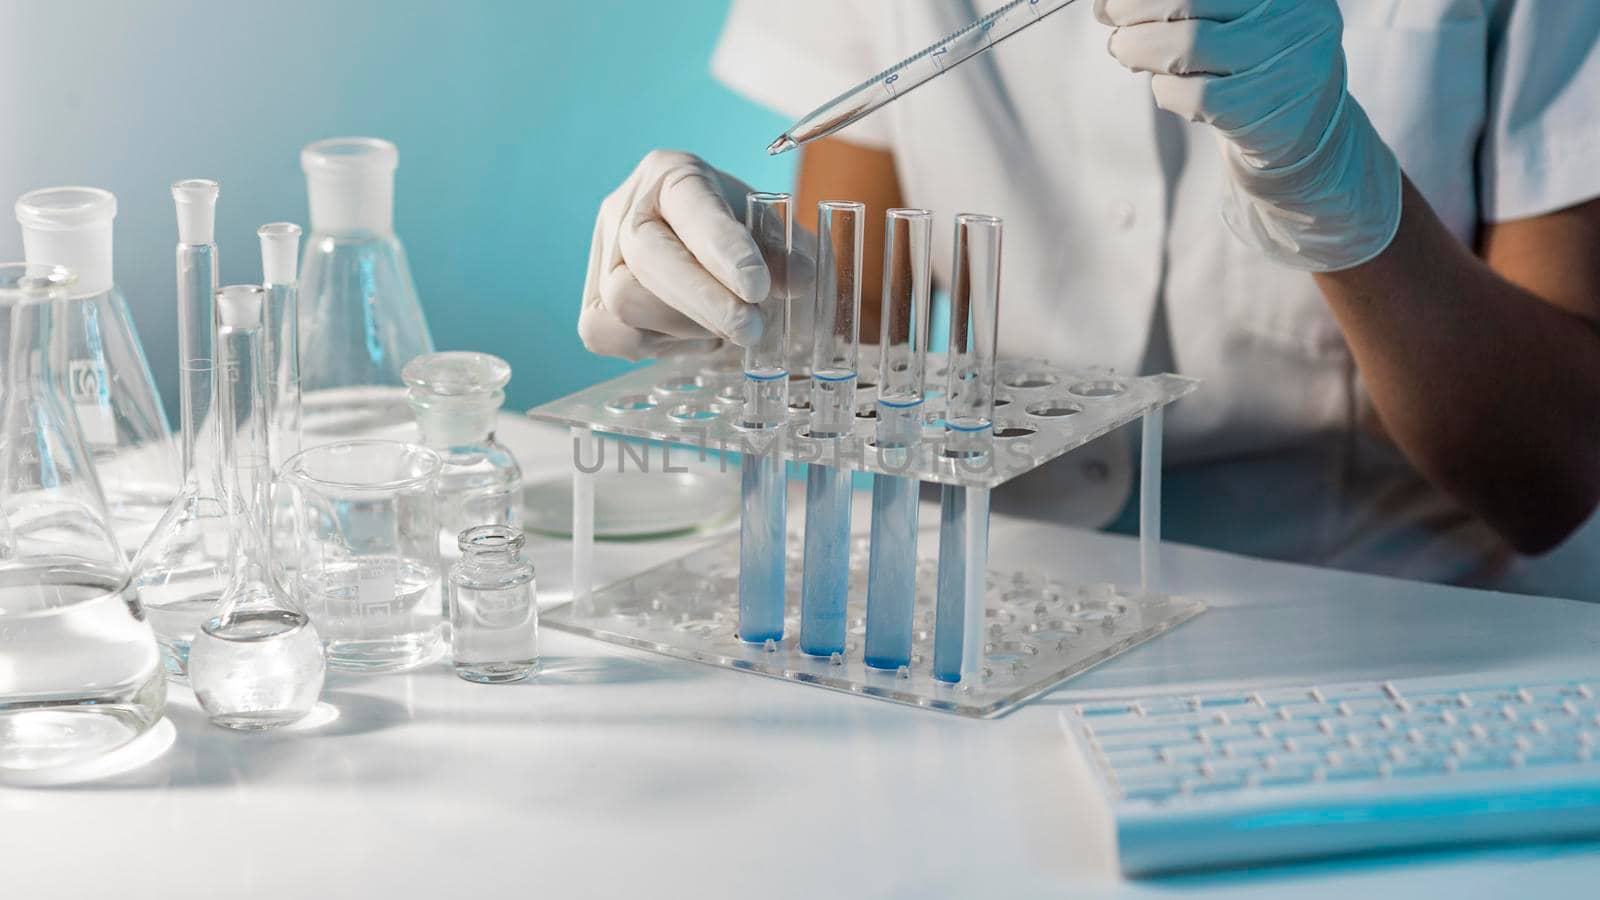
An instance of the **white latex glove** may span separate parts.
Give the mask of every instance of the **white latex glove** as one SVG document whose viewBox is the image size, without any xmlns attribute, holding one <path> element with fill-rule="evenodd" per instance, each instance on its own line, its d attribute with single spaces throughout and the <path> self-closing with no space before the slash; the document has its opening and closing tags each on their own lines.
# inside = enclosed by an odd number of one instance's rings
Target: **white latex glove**
<svg viewBox="0 0 1600 900">
<path fill-rule="evenodd" d="M 1400 218 L 1400 169 L 1395 157 L 1346 88 L 1346 64 L 1341 42 L 1343 23 L 1336 0 L 1095 0 L 1095 17 L 1114 28 L 1107 48 L 1113 57 L 1133 71 L 1152 73 L 1152 92 L 1159 107 L 1215 128 L 1230 178 L 1223 217 L 1235 234 L 1279 263 L 1304 270 L 1329 271 L 1356 266 L 1379 254 L 1392 240 Z"/>
<path fill-rule="evenodd" d="M 635 360 L 677 353 L 709 351 L 725 340 L 745 346 L 760 335 L 761 323 L 755 304 L 767 298 L 772 281 L 756 245 L 743 224 L 747 186 L 695 156 L 680 152 L 657 150 L 646 155 L 627 179 L 602 202 L 596 222 L 578 327 L 584 345 L 592 352 Z M 790 280 L 811 278 L 813 255 L 801 229 L 796 227 Z M 802 306 L 798 295 L 791 305 Z"/>
</svg>

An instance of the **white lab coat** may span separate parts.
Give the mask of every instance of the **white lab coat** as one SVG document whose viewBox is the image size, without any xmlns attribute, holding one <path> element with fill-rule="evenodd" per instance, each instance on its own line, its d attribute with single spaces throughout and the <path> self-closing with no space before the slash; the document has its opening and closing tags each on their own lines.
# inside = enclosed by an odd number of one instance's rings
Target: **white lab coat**
<svg viewBox="0 0 1600 900">
<path fill-rule="evenodd" d="M 1120 369 L 1169 368 L 1205 381 L 1168 415 L 1168 525 L 1172 537 L 1248 553 L 1432 579 L 1495 584 L 1512 560 L 1508 549 L 1483 525 L 1419 478 L 1386 440 L 1373 434 L 1371 410 L 1341 332 L 1309 275 L 1273 265 L 1234 239 L 1218 217 L 1223 175 L 1210 129 L 1180 121 L 1154 107 L 1147 78 L 1123 70 L 1105 51 L 1108 34 L 1083 1 L 839 134 L 839 138 L 892 150 L 907 204 L 933 209 L 943 223 L 957 212 L 987 212 L 1006 219 L 1000 334 L 1001 354 Z M 1342 0 L 1350 89 L 1452 233 L 1471 243 L 1480 223 L 1533 216 L 1600 196 L 1600 3 L 1589 0 Z M 712 65 L 728 86 L 794 117 L 997 5 L 1000 1 L 735 0 Z M 1060 520 L 1103 525 L 1121 509 L 1133 480 L 1126 436 L 1117 434 L 1047 467 L 996 505 Z M 949 272 L 949 240 L 936 239 L 935 276 Z"/>
</svg>

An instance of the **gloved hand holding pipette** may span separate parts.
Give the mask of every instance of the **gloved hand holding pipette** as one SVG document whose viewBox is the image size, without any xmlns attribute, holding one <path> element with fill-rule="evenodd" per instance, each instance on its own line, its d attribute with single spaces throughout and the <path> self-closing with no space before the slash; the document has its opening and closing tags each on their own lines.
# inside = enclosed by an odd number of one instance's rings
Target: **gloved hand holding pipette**
<svg viewBox="0 0 1600 900">
<path fill-rule="evenodd" d="M 691 154 L 658 149 L 645 156 L 629 177 L 603 201 L 597 216 L 579 322 L 579 334 L 590 351 L 632 360 L 709 349 L 719 340 L 745 345 L 759 335 L 760 319 L 753 304 L 769 296 L 770 277 L 757 247 L 739 218 L 750 188 Z M 812 236 L 796 226 L 790 267 L 791 289 L 811 282 L 814 253 Z"/>
<path fill-rule="evenodd" d="M 1303 270 L 1328 271 L 1353 267 L 1381 253 L 1393 239 L 1401 216 L 1400 165 L 1347 89 L 1342 17 L 1336 0 L 1095 0 L 1095 17 L 1114 28 L 1107 47 L 1112 56 L 1132 71 L 1152 73 L 1151 89 L 1159 107 L 1215 129 L 1229 182 L 1222 215 L 1235 234 L 1276 262 Z"/>
</svg>

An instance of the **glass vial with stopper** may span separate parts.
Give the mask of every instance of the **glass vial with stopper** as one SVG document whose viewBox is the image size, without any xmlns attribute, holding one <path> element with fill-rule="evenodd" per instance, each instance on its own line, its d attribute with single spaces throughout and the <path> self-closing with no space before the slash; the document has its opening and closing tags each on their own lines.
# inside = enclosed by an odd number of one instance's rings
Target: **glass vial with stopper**
<svg viewBox="0 0 1600 900">
<path fill-rule="evenodd" d="M 759 336 L 744 352 L 745 398 L 741 422 L 741 506 L 738 637 L 749 643 L 775 642 L 783 638 L 786 591 L 786 468 L 782 444 L 788 413 L 790 295 L 788 279 L 792 234 L 791 196 L 785 193 L 748 193 L 746 224 L 770 273 L 770 294 L 757 305 L 763 325 Z"/>
<path fill-rule="evenodd" d="M 537 646 L 538 617 L 534 566 L 523 557 L 524 537 L 517 529 L 502 525 L 483 525 L 467 529 L 459 534 L 460 561 L 451 569 L 449 601 L 452 630 L 452 652 L 456 674 L 465 680 L 483 683 L 519 682 L 540 668 Z"/>
<path fill-rule="evenodd" d="M 185 677 L 190 644 L 201 624 L 213 616 L 230 576 L 229 519 L 219 479 L 221 472 L 219 436 L 213 404 L 215 395 L 214 381 L 215 295 L 218 278 L 217 246 L 214 240 L 214 217 L 219 188 L 215 181 L 191 179 L 171 185 L 179 223 L 176 258 L 180 385 L 180 459 L 184 475 L 180 490 L 134 559 L 134 580 L 161 645 L 168 675 Z"/>
<path fill-rule="evenodd" d="M 814 344 L 811 365 L 811 408 L 809 436 L 818 446 L 819 462 L 809 464 L 807 475 L 799 647 L 806 653 L 823 657 L 844 653 L 847 621 L 852 472 L 841 465 L 840 442 L 853 434 L 859 346 L 860 285 L 866 210 L 861 202 L 824 201 L 818 204 L 818 251 L 813 322 Z"/>
<path fill-rule="evenodd" d="M 105 190 L 88 187 L 55 187 L 28 192 L 16 200 L 15 215 L 21 225 L 25 258 L 29 264 L 64 265 L 78 277 L 58 302 L 54 339 L 62 343 L 65 357 L 59 374 L 67 388 L 68 403 L 94 463 L 121 547 L 131 554 L 142 546 L 179 491 L 182 472 L 158 392 L 124 296 L 113 280 L 113 223 L 117 210 L 116 196 Z"/>
<path fill-rule="evenodd" d="M 311 143 L 301 151 L 301 164 L 307 178 L 311 229 L 299 271 L 299 357 L 304 409 L 303 429 L 323 440 L 357 437 L 388 427 L 408 415 L 401 369 L 416 356 L 433 351 L 433 343 L 400 242 L 393 229 L 393 188 L 399 152 L 391 142 L 373 138 L 335 138 Z"/>
<path fill-rule="evenodd" d="M 301 719 L 314 708 L 326 675 L 322 643 L 309 618 L 281 588 L 272 572 L 270 529 L 271 502 L 270 421 L 263 322 L 266 293 L 260 286 L 235 285 L 218 291 L 219 407 L 232 558 L 231 578 L 216 615 L 205 622 L 191 647 L 189 673 L 196 697 L 214 724 L 252 731 L 280 727 Z"/>
<path fill-rule="evenodd" d="M 53 339 L 62 296 L 71 294 L 73 275 L 63 267 L 0 263 L 0 775 L 87 763 L 148 731 L 160 718 L 167 694 L 161 655 L 135 591 L 130 587 L 126 558 L 119 547 L 76 419 L 68 409 L 61 370 L 63 345 Z"/>
<path fill-rule="evenodd" d="M 444 352 L 421 355 L 406 365 L 402 374 L 409 389 L 407 396 L 419 428 L 421 443 L 438 453 L 442 461 L 437 486 L 441 547 L 447 561 L 455 558 L 457 538 L 474 525 L 518 525 L 517 509 L 522 473 L 512 453 L 496 441 L 494 431 L 512 369 L 505 361 L 492 355 L 473 352 Z"/>
</svg>

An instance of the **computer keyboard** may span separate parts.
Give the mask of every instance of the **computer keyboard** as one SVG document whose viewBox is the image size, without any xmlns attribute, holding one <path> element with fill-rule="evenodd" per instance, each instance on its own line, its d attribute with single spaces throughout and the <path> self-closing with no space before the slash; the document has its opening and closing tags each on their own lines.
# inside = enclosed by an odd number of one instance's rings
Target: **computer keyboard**
<svg viewBox="0 0 1600 900">
<path fill-rule="evenodd" d="M 1091 763 L 1115 820 L 1122 871 L 1132 875 L 1419 846 L 1600 835 L 1600 672 L 1592 678 L 1521 684 L 1453 679 L 1426 679 L 1084 702 L 1063 714 L 1063 723 Z"/>
</svg>

